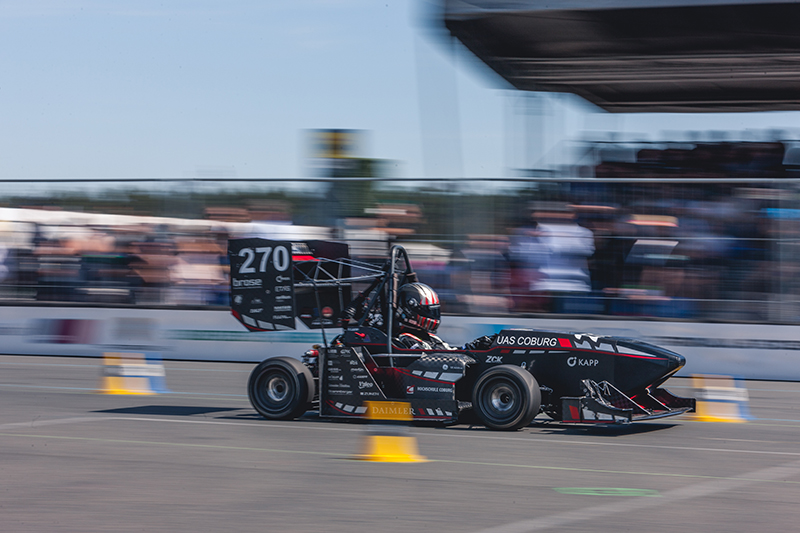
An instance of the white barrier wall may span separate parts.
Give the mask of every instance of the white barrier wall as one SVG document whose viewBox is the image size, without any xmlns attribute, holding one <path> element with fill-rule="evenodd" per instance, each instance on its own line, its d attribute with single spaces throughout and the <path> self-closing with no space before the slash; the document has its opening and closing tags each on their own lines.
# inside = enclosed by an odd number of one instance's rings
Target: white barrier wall
<svg viewBox="0 0 800 533">
<path fill-rule="evenodd" d="M 0 307 L 0 354 L 99 356 L 105 351 L 126 350 L 157 351 L 166 359 L 256 362 L 275 355 L 299 356 L 313 344 L 322 342 L 322 332 L 306 330 L 298 320 L 298 331 L 249 333 L 226 311 L 61 307 Z M 552 319 L 530 319 L 506 317 L 465 317 L 445 316 L 438 334 L 452 345 L 460 345 L 479 336 L 491 334 L 508 327 L 537 328 L 624 336 L 645 340 L 683 354 L 688 363 L 680 374 L 707 373 L 732 375 L 753 379 L 800 380 L 800 327 L 750 324 L 717 324 L 686 322 Z M 327 330 L 328 341 L 340 330 Z"/>
</svg>

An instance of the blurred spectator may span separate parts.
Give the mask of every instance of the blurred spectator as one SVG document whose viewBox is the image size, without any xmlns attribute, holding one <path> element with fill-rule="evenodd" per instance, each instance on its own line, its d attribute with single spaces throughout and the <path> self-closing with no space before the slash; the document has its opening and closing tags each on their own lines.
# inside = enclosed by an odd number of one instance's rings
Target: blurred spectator
<svg viewBox="0 0 800 533">
<path fill-rule="evenodd" d="M 528 283 L 528 291 L 534 295 L 549 296 L 554 306 L 550 309 L 560 311 L 568 297 L 574 293 L 590 293 L 592 289 L 588 266 L 588 260 L 595 252 L 594 238 L 590 230 L 575 223 L 575 214 L 566 208 L 559 210 L 538 210 L 533 213 L 534 227 L 516 229 L 513 236 L 510 254 L 516 264 L 520 266 Z"/>
<path fill-rule="evenodd" d="M 476 314 L 505 314 L 512 308 L 513 304 L 510 293 L 510 278 L 508 261 L 503 253 L 507 248 L 507 240 L 501 236 L 485 235 L 471 235 L 465 246 L 454 254 L 451 281 L 452 287 L 457 289 L 454 300 L 446 309 L 449 312 L 462 312 Z"/>
<path fill-rule="evenodd" d="M 170 271 L 176 260 L 172 243 L 146 239 L 131 243 L 128 250 L 130 255 L 131 277 L 131 284 L 135 287 L 137 295 L 137 301 L 144 304 L 161 304 L 167 301 L 167 293 L 171 286 L 171 280 Z"/>
<path fill-rule="evenodd" d="M 73 251 L 65 245 L 62 239 L 54 238 L 40 242 L 34 252 L 37 261 L 36 278 L 36 299 L 42 301 L 80 301 L 76 290 L 80 284 L 80 258 L 75 255 Z"/>
<path fill-rule="evenodd" d="M 221 305 L 225 299 L 221 296 L 227 288 L 227 279 L 223 272 L 223 267 L 219 259 L 227 250 L 227 246 L 223 249 L 212 237 L 208 237 L 198 236 L 179 238 L 176 243 L 176 258 L 169 271 L 174 303 L 178 305 Z"/>
</svg>

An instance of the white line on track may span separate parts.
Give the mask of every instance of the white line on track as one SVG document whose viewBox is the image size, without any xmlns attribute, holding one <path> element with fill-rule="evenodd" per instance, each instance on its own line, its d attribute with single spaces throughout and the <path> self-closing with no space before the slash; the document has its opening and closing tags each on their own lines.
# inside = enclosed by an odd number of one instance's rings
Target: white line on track
<svg viewBox="0 0 800 533">
<path fill-rule="evenodd" d="M 733 448 L 719 448 L 640 444 L 612 442 L 582 441 L 571 441 L 560 439 L 538 438 L 527 438 L 523 435 L 516 437 L 507 437 L 496 435 L 457 435 L 444 431 L 434 431 L 422 432 L 416 431 L 416 437 L 463 438 L 533 442 L 551 445 L 562 444 L 581 446 L 597 446 L 631 448 L 666 449 L 674 452 L 689 451 L 697 452 L 746 454 L 768 456 L 800 457 L 800 452 L 737 449 Z M 60 424 L 72 422 L 85 422 L 109 420 L 187 424 L 198 424 L 228 426 L 241 426 L 266 429 L 284 429 L 344 432 L 363 432 L 366 426 L 361 425 L 350 427 L 334 427 L 330 424 L 320 424 L 296 422 L 287 424 L 261 421 L 247 422 L 191 419 L 157 418 L 125 416 L 103 417 L 94 417 L 72 418 L 48 421 L 12 423 L 13 424 L 0 425 L 0 429 L 36 425 Z"/>
<path fill-rule="evenodd" d="M 193 419 L 154 418 L 125 416 L 97 416 L 95 417 L 76 417 L 60 419 L 40 420 L 0 424 L 0 430 L 20 428 L 90 422 L 117 421 L 156 422 L 179 424 L 198 424 L 228 426 L 241 426 L 265 429 L 273 428 L 288 429 L 296 429 L 304 427 L 308 429 L 323 429 L 305 426 L 298 424 L 266 424 L 258 422 L 245 422 Z M 359 427 L 323 428 L 328 431 L 364 432 L 363 426 Z"/>
<path fill-rule="evenodd" d="M 771 441 L 763 440 L 741 439 L 728 438 L 716 437 L 703 437 L 701 436 L 697 439 L 719 441 L 742 442 L 758 443 L 763 444 L 768 444 L 789 443 L 789 441 Z"/>
<path fill-rule="evenodd" d="M 108 418 L 94 417 L 72 417 L 72 418 L 41 420 L 38 419 L 24 422 L 9 423 L 0 424 L 0 430 L 34 427 L 69 424 L 87 422 L 107 419 Z"/>
<path fill-rule="evenodd" d="M 524 434 L 517 437 L 506 437 L 498 435 L 481 435 L 457 434 L 441 432 L 418 432 L 417 436 L 421 435 L 439 437 L 483 439 L 517 441 L 522 440 L 529 442 L 552 445 L 557 444 L 581 446 L 662 449 L 673 451 L 687 451 L 721 453 L 732 453 L 785 456 L 800 456 L 800 452 L 765 451 L 724 448 L 711 448 L 669 445 L 641 444 L 614 442 L 582 441 L 545 438 L 527 438 Z"/>
<path fill-rule="evenodd" d="M 602 470 L 573 467 L 574 468 L 528 464 L 514 464 L 432 459 L 433 463 L 482 465 L 495 469 L 499 468 L 559 470 L 614 475 L 661 476 L 710 480 L 714 483 L 707 481 L 701 486 L 702 490 L 698 492 L 693 489 L 687 494 L 685 489 L 673 490 L 658 498 L 655 504 L 670 502 L 663 497 L 677 500 L 698 497 L 741 487 L 755 482 L 789 484 L 796 485 L 800 482 L 786 479 L 800 472 L 800 460 L 787 464 L 790 468 L 761 470 L 741 475 L 724 477 L 669 473 Z M 161 446 L 180 446 L 195 448 L 242 450 L 258 452 L 277 452 L 348 458 L 352 455 L 332 452 L 289 449 L 276 449 L 174 442 L 141 441 L 80 436 L 30 435 L 1 432 L 0 436 L 81 440 L 101 442 Z M 242 422 L 225 422 L 209 420 L 178 420 L 138 417 L 99 417 L 82 417 L 14 423 L 0 425 L 0 430 L 74 423 L 116 421 L 166 422 L 192 424 L 249 426 L 267 428 L 291 428 L 298 429 L 296 425 L 265 425 Z M 608 506 L 598 507 L 604 512 L 590 512 L 586 516 L 582 511 L 562 513 L 542 520 L 526 520 L 487 530 L 486 533 L 518 533 L 538 530 L 565 524 L 604 516 Z M 635 498 L 633 502 L 618 504 L 623 506 L 621 512 L 651 506 L 639 498 Z M 347 428 L 330 428 L 334 430 L 347 431 Z"/>
<path fill-rule="evenodd" d="M 640 512 L 646 508 L 663 506 L 683 500 L 692 500 L 725 492 L 764 482 L 785 478 L 800 474 L 800 460 L 782 465 L 763 469 L 729 478 L 709 481 L 671 490 L 662 494 L 660 498 L 629 498 L 616 503 L 604 504 L 582 509 L 560 513 L 539 518 L 528 519 L 482 530 L 477 533 L 526 533 L 550 529 L 588 521 L 595 521 L 599 518 L 614 515 L 624 516 L 625 513 Z"/>
</svg>

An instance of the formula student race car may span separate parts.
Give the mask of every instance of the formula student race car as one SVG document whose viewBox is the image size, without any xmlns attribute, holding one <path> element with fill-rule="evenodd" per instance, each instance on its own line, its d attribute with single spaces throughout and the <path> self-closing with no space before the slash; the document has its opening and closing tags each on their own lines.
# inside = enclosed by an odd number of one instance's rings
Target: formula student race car
<svg viewBox="0 0 800 533">
<path fill-rule="evenodd" d="M 403 341 L 400 295 L 409 284 L 421 287 L 404 248 L 394 245 L 385 264 L 380 266 L 349 259 L 347 245 L 322 241 L 284 242 L 254 238 L 229 240 L 232 314 L 250 331 L 294 330 L 297 317 L 309 328 L 322 330 L 323 344 L 308 350 L 301 358 L 282 356 L 265 359 L 250 374 L 247 393 L 255 410 L 267 419 L 293 419 L 312 409 L 322 417 L 359 419 L 366 416 L 368 401 L 401 401 L 409 404 L 414 420 L 453 424 L 462 421 L 476 421 L 494 430 L 515 430 L 530 424 L 540 411 L 563 423 L 621 424 L 694 412 L 695 399 L 678 397 L 659 387 L 686 363 L 681 355 L 641 341 L 617 337 L 509 328 L 454 349 L 444 344 L 433 346 L 423 342 L 411 347 Z M 432 290 L 425 297 L 436 310 L 436 316 L 420 317 L 417 325 L 438 323 L 438 300 Z M 342 328 L 342 332 L 328 343 L 325 328 Z"/>
</svg>

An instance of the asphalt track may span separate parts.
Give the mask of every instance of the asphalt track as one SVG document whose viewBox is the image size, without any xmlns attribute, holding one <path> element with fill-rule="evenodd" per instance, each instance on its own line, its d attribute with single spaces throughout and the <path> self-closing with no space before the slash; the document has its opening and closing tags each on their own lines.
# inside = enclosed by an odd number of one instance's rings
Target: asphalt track
<svg viewBox="0 0 800 533">
<path fill-rule="evenodd" d="M 2 532 L 54 531 L 87 532 L 129 531 L 408 532 L 414 531 L 522 533 L 536 531 L 705 531 L 795 531 L 800 521 L 800 383 L 748 382 L 752 420 L 741 424 L 697 422 L 685 417 L 618 428 L 578 428 L 543 422 L 514 433 L 491 432 L 478 427 L 412 428 L 426 463 L 388 464 L 352 460 L 365 438 L 366 425 L 320 421 L 311 416 L 292 422 L 269 422 L 257 417 L 247 402 L 244 385 L 252 365 L 179 362 L 166 362 L 166 381 L 173 393 L 154 396 L 98 395 L 100 361 L 92 359 L 0 356 L 0 515 Z M 680 379 L 669 382 L 674 393 L 690 394 L 689 381 Z"/>
</svg>

